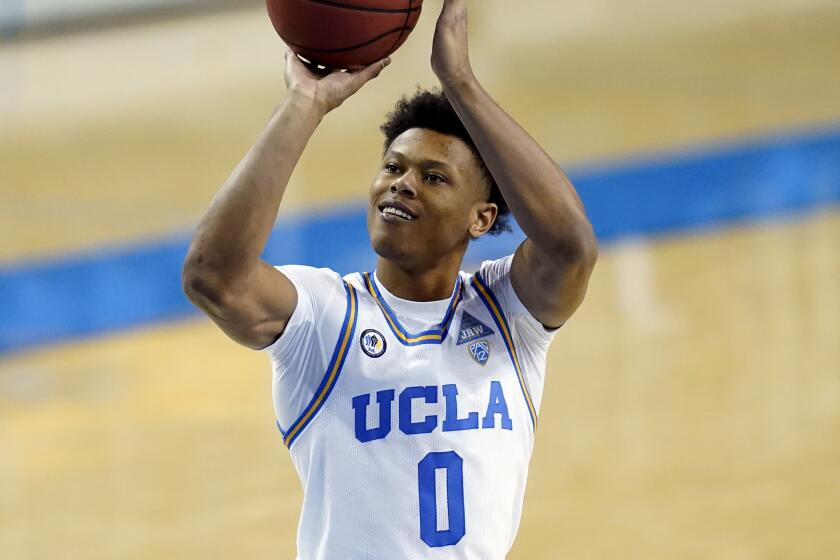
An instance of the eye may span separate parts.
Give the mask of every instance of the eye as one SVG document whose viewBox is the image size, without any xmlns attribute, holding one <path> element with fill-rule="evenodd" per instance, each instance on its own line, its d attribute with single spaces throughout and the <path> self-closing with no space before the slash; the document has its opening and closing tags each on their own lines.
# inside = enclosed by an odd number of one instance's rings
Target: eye
<svg viewBox="0 0 840 560">
<path fill-rule="evenodd" d="M 400 169 L 396 164 L 392 163 L 388 163 L 382 168 L 387 172 L 393 174 L 399 173 Z"/>
<path fill-rule="evenodd" d="M 430 173 L 426 175 L 426 180 L 434 184 L 442 184 L 447 182 L 446 178 L 440 175 L 434 173 Z"/>
</svg>

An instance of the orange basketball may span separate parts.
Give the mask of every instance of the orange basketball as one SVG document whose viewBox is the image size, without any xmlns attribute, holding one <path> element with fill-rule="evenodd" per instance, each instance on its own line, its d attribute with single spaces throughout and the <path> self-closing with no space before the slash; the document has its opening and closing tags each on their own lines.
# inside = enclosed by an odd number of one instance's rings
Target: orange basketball
<svg viewBox="0 0 840 560">
<path fill-rule="evenodd" d="M 370 64 L 391 54 L 403 44 L 417 23 L 421 12 L 423 0 L 267 0 L 268 13 L 276 31 L 288 46 L 296 53 L 310 62 L 335 69 L 353 68 Z"/>
</svg>

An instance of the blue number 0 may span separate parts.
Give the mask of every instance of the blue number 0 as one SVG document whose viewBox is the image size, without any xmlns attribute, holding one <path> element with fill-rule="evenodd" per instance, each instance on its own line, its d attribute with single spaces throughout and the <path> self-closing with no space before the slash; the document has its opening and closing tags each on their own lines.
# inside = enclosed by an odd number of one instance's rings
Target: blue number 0
<svg viewBox="0 0 840 560">
<path fill-rule="evenodd" d="M 455 451 L 429 453 L 418 463 L 418 478 L 420 514 L 420 538 L 430 547 L 441 547 L 455 545 L 462 539 L 466 532 L 465 519 L 463 479 L 463 460 Z M 436 480 L 436 472 L 439 468 L 446 471 L 447 506 L 448 516 L 448 529 L 440 531 L 438 529 Z"/>
</svg>

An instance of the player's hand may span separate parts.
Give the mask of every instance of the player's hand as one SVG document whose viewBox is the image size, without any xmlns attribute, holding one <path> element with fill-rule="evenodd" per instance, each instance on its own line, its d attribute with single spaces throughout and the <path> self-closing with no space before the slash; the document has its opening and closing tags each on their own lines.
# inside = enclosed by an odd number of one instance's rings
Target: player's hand
<svg viewBox="0 0 840 560">
<path fill-rule="evenodd" d="M 335 71 L 325 76 L 320 76 L 312 72 L 290 49 L 286 53 L 285 81 L 289 91 L 302 94 L 314 100 L 325 114 L 338 107 L 348 98 L 358 91 L 364 84 L 378 76 L 391 62 L 390 57 L 380 60 L 366 67 L 349 71 Z"/>
<path fill-rule="evenodd" d="M 469 59 L 468 44 L 468 22 L 466 6 L 466 0 L 444 0 L 442 11 L 438 19 L 434 36 L 431 60 L 432 69 L 443 85 L 449 82 L 472 78 L 473 74 Z"/>
</svg>

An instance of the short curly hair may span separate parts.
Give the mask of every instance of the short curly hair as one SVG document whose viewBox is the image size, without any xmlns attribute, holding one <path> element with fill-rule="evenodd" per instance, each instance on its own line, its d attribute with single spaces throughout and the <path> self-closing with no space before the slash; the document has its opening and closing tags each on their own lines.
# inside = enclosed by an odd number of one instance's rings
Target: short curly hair
<svg viewBox="0 0 840 560">
<path fill-rule="evenodd" d="M 394 108 L 386 117 L 386 122 L 379 127 L 385 137 L 384 150 L 386 152 L 396 138 L 408 130 L 414 128 L 421 128 L 456 137 L 465 142 L 475 155 L 480 167 L 479 171 L 489 186 L 489 202 L 496 204 L 498 208 L 498 214 L 495 222 L 488 232 L 491 235 L 498 235 L 507 231 L 512 231 L 509 222 L 510 210 L 496 182 L 479 152 L 474 142 L 443 91 L 419 89 L 413 96 L 403 96 L 396 104 Z"/>
</svg>

